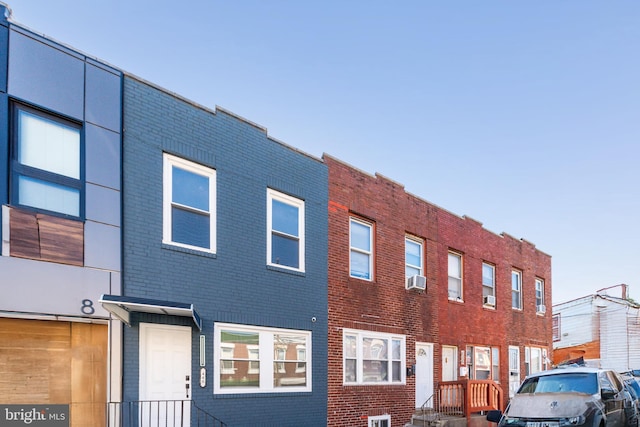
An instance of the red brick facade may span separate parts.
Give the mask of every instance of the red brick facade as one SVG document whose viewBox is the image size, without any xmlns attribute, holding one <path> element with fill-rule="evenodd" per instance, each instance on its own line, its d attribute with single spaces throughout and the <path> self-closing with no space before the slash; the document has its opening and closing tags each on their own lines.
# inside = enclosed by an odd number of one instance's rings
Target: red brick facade
<svg viewBox="0 0 640 427">
<path fill-rule="evenodd" d="M 324 160 L 329 169 L 329 305 L 328 426 L 367 426 L 369 416 L 390 414 L 392 425 L 403 425 L 410 420 L 416 406 L 415 387 L 416 377 L 405 371 L 416 363 L 416 343 L 431 343 L 433 347 L 433 390 L 442 379 L 442 345 L 456 347 L 458 362 L 455 370 L 459 378 L 466 361 L 461 360 L 468 346 L 488 347 L 499 353 L 499 383 L 508 396 L 509 345 L 520 347 L 521 378 L 525 375 L 525 347 L 531 346 L 543 348 L 550 354 L 552 347 L 551 314 L 551 257 L 535 249 L 533 244 L 505 235 L 497 235 L 486 230 L 476 220 L 458 216 L 405 192 L 403 186 L 380 175 L 372 176 L 325 155 Z M 406 352 L 401 381 L 384 384 L 372 384 L 364 380 L 359 383 L 345 384 L 343 344 L 345 329 L 397 335 L 405 338 Z M 371 224 L 373 237 L 373 268 L 372 281 L 350 277 L 350 221 L 351 217 Z M 405 289 L 405 237 L 416 237 L 423 242 L 423 263 L 427 286 L 426 292 Z M 461 254 L 463 262 L 462 303 L 448 298 L 448 252 L 452 250 Z M 490 263 L 495 266 L 495 310 L 483 305 L 482 282 L 482 262 Z M 522 310 L 512 309 L 511 273 L 514 268 L 522 273 Z M 544 315 L 536 312 L 535 278 L 544 280 L 544 303 L 549 309 Z"/>
</svg>

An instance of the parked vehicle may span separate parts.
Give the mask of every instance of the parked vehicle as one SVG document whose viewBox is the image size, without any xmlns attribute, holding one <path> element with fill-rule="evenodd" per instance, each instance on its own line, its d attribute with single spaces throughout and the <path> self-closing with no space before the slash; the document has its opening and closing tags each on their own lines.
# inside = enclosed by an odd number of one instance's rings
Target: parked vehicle
<svg viewBox="0 0 640 427">
<path fill-rule="evenodd" d="M 631 427 L 638 427 L 640 423 L 640 380 L 632 376 L 622 375 L 623 382 L 629 393 L 633 404 L 629 407 L 625 408 L 627 412 L 628 424 Z"/>
<path fill-rule="evenodd" d="M 487 421 L 496 422 L 499 426 L 526 427 L 551 427 L 574 426 L 605 427 L 627 427 L 631 408 L 634 404 L 621 376 L 613 370 L 582 367 L 561 367 L 530 375 L 525 379 L 505 410 L 504 414 L 500 411 L 488 411 Z"/>
</svg>

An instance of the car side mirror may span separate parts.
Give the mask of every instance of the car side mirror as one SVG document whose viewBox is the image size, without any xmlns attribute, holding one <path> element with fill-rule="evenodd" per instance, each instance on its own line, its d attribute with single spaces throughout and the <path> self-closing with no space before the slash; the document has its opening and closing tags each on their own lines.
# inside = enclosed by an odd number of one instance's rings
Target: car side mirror
<svg viewBox="0 0 640 427">
<path fill-rule="evenodd" d="M 489 410 L 486 417 L 487 421 L 491 422 L 498 423 L 502 417 L 502 412 L 499 410 Z"/>
<path fill-rule="evenodd" d="M 605 388 L 604 387 L 601 391 L 601 396 L 603 400 L 610 400 L 614 398 L 616 393 L 615 392 L 613 389 Z"/>
</svg>

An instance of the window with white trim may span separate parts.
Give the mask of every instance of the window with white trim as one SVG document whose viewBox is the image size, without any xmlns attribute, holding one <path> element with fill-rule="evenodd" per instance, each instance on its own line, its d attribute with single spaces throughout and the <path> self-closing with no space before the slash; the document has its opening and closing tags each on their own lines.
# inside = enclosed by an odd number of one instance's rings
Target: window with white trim
<svg viewBox="0 0 640 427">
<path fill-rule="evenodd" d="M 546 353 L 546 349 L 535 347 L 525 347 L 525 375 L 529 375 L 535 373 L 543 371 L 544 369 L 545 362 L 543 358 L 543 353 Z"/>
<path fill-rule="evenodd" d="M 463 291 L 462 264 L 462 255 L 455 252 L 448 252 L 448 295 L 449 299 L 462 300 Z"/>
<path fill-rule="evenodd" d="M 495 347 L 473 346 L 467 346 L 467 352 L 466 356 L 469 379 L 482 380 L 491 379 L 495 381 L 499 381 L 499 349 Z"/>
<path fill-rule="evenodd" d="M 406 236 L 405 239 L 405 273 L 406 279 L 416 275 L 424 276 L 423 265 L 423 242 L 417 238 Z"/>
<path fill-rule="evenodd" d="M 218 323 L 214 324 L 214 393 L 222 394 L 311 391 L 311 332 L 307 331 L 259 327 L 244 325 Z"/>
<path fill-rule="evenodd" d="M 163 160 L 164 164 L 163 178 L 164 182 L 163 195 L 163 243 L 208 252 L 215 253 L 216 231 L 215 225 L 216 179 L 216 174 L 215 170 L 166 153 Z"/>
<path fill-rule="evenodd" d="M 370 416 L 368 418 L 368 427 L 391 427 L 391 416 L 388 414 L 384 414 L 386 415 Z"/>
<path fill-rule="evenodd" d="M 495 307 L 495 266 L 491 264 L 485 263 L 483 261 L 482 268 L 482 275 L 483 297 L 483 304 L 489 307 Z"/>
<path fill-rule="evenodd" d="M 522 309 L 522 273 L 516 270 L 512 270 L 511 278 L 512 286 L 512 308 L 520 310 Z"/>
<path fill-rule="evenodd" d="M 366 280 L 373 280 L 373 227 L 371 224 L 354 218 L 350 218 L 350 276 Z"/>
<path fill-rule="evenodd" d="M 18 104 L 13 104 L 13 134 L 11 164 L 12 177 L 11 196 L 11 204 L 71 217 L 82 217 L 84 213 L 84 163 L 83 158 L 82 129 L 81 125 L 48 113 Z"/>
<path fill-rule="evenodd" d="M 304 271 L 305 265 L 305 222 L 304 201 L 268 188 L 267 193 L 267 264 L 299 271 Z"/>
<path fill-rule="evenodd" d="M 536 278 L 535 281 L 536 303 L 536 313 L 542 313 L 547 310 L 544 306 L 544 282 L 541 278 Z"/>
<path fill-rule="evenodd" d="M 344 375 L 343 379 L 345 385 L 369 384 L 401 384 L 405 382 L 406 360 L 406 337 L 402 335 L 397 335 L 358 330 L 349 330 L 345 329 L 343 333 L 343 365 Z"/>
<path fill-rule="evenodd" d="M 520 348 L 515 346 L 509 346 L 508 350 L 509 352 L 509 397 L 513 397 L 515 394 L 521 382 L 520 373 Z"/>
<path fill-rule="evenodd" d="M 561 339 L 561 314 L 559 313 L 554 313 L 552 317 L 552 338 L 554 342 L 560 341 Z"/>
</svg>

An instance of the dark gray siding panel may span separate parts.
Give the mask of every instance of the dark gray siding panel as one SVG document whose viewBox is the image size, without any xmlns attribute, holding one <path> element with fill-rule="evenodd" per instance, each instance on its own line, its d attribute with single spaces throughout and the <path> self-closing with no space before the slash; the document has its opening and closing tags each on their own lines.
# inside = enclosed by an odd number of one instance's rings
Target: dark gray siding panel
<svg viewBox="0 0 640 427">
<path fill-rule="evenodd" d="M 9 63 L 8 86 L 9 95 L 28 101 L 78 120 L 83 120 L 84 96 L 84 69 L 85 65 L 82 57 L 60 48 L 46 44 L 41 40 L 37 40 L 18 30 L 12 29 L 10 36 L 9 54 L 11 59 Z"/>
<path fill-rule="evenodd" d="M 87 63 L 86 68 L 86 98 L 85 119 L 86 121 L 115 132 L 119 132 L 121 127 L 120 119 L 121 111 L 121 81 L 120 76 L 97 66 Z"/>
</svg>

